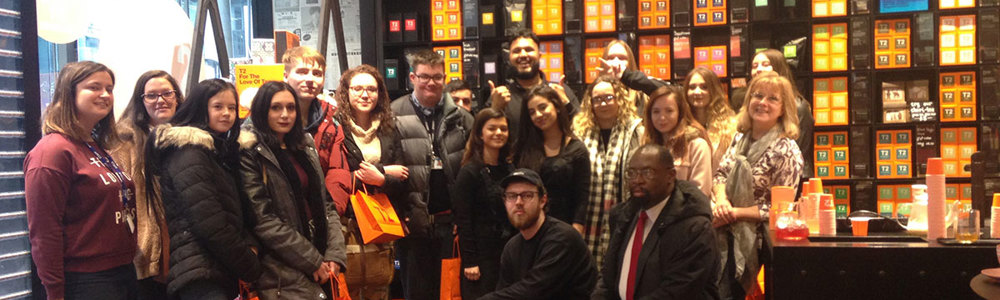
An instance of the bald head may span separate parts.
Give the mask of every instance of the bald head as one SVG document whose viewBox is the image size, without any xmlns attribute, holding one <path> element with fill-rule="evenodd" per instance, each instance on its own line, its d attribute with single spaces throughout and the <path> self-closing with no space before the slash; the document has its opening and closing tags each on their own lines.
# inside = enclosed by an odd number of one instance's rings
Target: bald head
<svg viewBox="0 0 1000 300">
<path fill-rule="evenodd" d="M 649 143 L 639 147 L 633 154 L 633 160 L 637 158 L 648 159 L 652 159 L 656 165 L 665 169 L 674 169 L 674 159 L 667 148 L 657 144 Z"/>
</svg>

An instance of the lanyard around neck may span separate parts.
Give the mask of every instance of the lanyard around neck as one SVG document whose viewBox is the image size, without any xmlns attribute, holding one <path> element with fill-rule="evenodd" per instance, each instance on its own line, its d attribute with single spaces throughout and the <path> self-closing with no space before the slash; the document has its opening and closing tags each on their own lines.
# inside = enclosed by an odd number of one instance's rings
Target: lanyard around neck
<svg viewBox="0 0 1000 300">
<path fill-rule="evenodd" d="M 112 157 L 100 154 L 90 143 L 85 143 L 90 151 L 99 159 L 105 169 L 111 172 L 116 178 L 121 186 L 121 200 L 124 208 L 128 208 L 129 202 L 129 192 L 126 180 L 128 180 L 121 168 L 116 164 Z"/>
</svg>

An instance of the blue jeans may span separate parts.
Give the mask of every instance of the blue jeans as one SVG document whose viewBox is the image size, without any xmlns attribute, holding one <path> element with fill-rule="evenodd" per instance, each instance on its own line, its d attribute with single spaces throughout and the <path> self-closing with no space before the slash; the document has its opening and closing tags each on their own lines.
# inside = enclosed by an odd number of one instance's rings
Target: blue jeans
<svg viewBox="0 0 1000 300">
<path fill-rule="evenodd" d="M 65 300 L 97 299 L 106 300 L 133 300 L 137 299 L 138 282 L 136 278 L 135 268 L 133 264 L 128 264 L 107 270 L 95 272 L 65 272 Z"/>
</svg>

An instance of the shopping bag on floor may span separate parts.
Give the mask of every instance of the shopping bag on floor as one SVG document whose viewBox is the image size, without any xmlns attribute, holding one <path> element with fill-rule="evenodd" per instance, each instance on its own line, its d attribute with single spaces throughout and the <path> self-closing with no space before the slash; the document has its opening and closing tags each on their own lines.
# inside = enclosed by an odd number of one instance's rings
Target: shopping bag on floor
<svg viewBox="0 0 1000 300">
<path fill-rule="evenodd" d="M 362 189 L 351 195 L 350 200 L 361 232 L 362 238 L 364 244 L 378 243 L 383 243 L 395 240 L 404 237 L 403 226 L 387 196 L 381 193 L 368 194 L 366 187 Z M 362 183 L 362 187 L 366 186 Z"/>
<path fill-rule="evenodd" d="M 456 236 L 453 243 L 453 258 L 446 259 L 442 259 L 441 263 L 440 298 L 442 300 L 461 300 L 460 278 L 462 270 L 461 263 L 461 259 L 459 251 L 458 237 Z"/>
</svg>

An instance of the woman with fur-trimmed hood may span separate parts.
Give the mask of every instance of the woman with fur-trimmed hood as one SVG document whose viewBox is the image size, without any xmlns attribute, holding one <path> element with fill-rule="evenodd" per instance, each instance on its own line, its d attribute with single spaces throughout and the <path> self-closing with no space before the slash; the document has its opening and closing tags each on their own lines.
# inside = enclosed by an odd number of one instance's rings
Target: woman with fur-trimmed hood
<svg viewBox="0 0 1000 300">
<path fill-rule="evenodd" d="M 155 128 L 148 138 L 146 146 L 146 186 L 153 186 L 154 179 L 159 181 L 170 238 L 170 266 L 167 281 L 167 292 L 180 299 L 234 299 L 238 290 L 238 279 L 254 283 L 261 275 L 261 265 L 253 249 L 254 240 L 247 228 L 250 220 L 240 196 L 238 168 L 238 138 L 236 90 L 232 85 L 219 79 L 204 80 L 195 86 L 187 99 L 179 108 L 168 124 Z M 147 196 L 152 197 L 153 189 L 147 189 Z"/>
<path fill-rule="evenodd" d="M 263 274 L 255 286 L 261 299 L 329 299 L 329 276 L 343 270 L 346 258 L 340 220 L 324 185 L 323 174 L 313 139 L 304 130 L 296 115 L 299 100 L 294 88 L 283 82 L 268 82 L 261 87 L 252 102 L 249 122 L 245 123 L 240 138 L 240 172 L 242 176 L 242 189 L 246 192 L 255 222 L 251 229 L 261 244 L 260 256 L 263 266 Z"/>
</svg>

